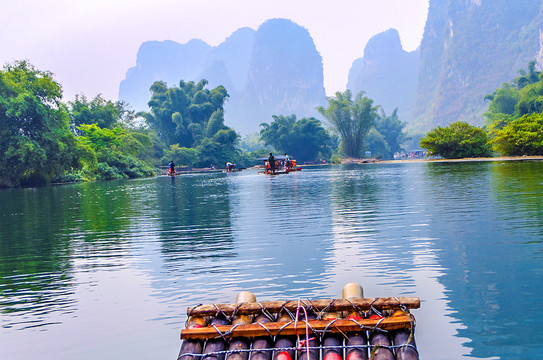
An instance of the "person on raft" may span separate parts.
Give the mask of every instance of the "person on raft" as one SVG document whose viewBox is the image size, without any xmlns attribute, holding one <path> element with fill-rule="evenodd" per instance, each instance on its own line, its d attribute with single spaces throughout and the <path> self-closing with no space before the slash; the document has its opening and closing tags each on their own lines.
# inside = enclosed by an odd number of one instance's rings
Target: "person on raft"
<svg viewBox="0 0 543 360">
<path fill-rule="evenodd" d="M 229 172 L 233 171 L 235 168 L 235 164 L 230 162 L 227 162 L 226 165 L 226 170 Z"/>
<path fill-rule="evenodd" d="M 285 163 L 285 168 L 287 171 L 290 170 L 291 164 L 288 156 L 286 152 L 285 154 L 285 160 L 283 161 L 285 161 L 284 165 Z"/>
<path fill-rule="evenodd" d="M 176 171 L 175 173 L 175 165 L 173 161 L 170 161 L 169 165 L 168 163 L 169 169 L 169 175 L 175 175 Z"/>
<path fill-rule="evenodd" d="M 268 159 L 268 161 L 270 168 L 270 172 L 274 174 L 275 172 L 275 159 L 272 153 L 270 152 Z"/>
</svg>

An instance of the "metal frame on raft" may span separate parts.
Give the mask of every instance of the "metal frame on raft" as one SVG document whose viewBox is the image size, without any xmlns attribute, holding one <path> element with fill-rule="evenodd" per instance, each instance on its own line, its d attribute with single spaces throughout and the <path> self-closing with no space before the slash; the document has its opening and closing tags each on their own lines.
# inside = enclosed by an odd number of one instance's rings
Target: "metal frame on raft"
<svg viewBox="0 0 543 360">
<path fill-rule="evenodd" d="M 178 360 L 242 360 L 418 360 L 418 353 L 414 338 L 415 318 L 408 310 L 420 308 L 420 299 L 412 297 L 358 298 L 315 300 L 269 301 L 263 302 L 252 301 L 233 304 L 222 304 L 200 305 L 187 308 L 188 321 L 185 329 L 181 331 L 182 345 Z"/>
</svg>

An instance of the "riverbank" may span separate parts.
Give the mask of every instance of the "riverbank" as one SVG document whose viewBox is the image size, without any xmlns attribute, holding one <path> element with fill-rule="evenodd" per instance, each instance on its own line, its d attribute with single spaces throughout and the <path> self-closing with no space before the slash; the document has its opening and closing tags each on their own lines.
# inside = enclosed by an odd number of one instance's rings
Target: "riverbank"
<svg viewBox="0 0 543 360">
<path fill-rule="evenodd" d="M 423 158 L 415 159 L 393 160 L 362 159 L 358 159 L 350 158 L 342 159 L 342 164 L 355 164 L 378 163 L 401 163 L 424 162 L 477 162 L 500 161 L 543 161 L 543 156 L 518 156 L 514 157 L 504 156 L 499 157 L 473 158 L 449 159 L 433 159 Z"/>
<path fill-rule="evenodd" d="M 398 163 L 421 162 L 477 162 L 500 161 L 543 161 L 543 156 L 517 156 L 513 157 L 505 156 L 499 157 L 473 158 L 449 159 L 429 159 L 423 158 L 419 159 L 399 160 L 390 160 L 380 161 L 383 163 Z"/>
</svg>

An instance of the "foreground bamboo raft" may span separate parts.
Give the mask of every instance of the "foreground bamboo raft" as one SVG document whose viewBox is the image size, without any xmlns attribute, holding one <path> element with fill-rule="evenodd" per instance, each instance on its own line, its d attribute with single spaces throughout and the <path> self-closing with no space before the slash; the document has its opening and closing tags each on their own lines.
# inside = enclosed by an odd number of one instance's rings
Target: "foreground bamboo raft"
<svg viewBox="0 0 543 360">
<path fill-rule="evenodd" d="M 343 299 L 313 300 L 272 301 L 257 302 L 255 296 L 249 292 L 241 292 L 238 296 L 235 304 L 198 305 L 187 309 L 188 318 L 186 328 L 181 333 L 182 345 L 178 359 L 183 360 L 369 360 L 419 360 L 414 337 L 415 319 L 409 310 L 420 308 L 420 299 L 411 297 L 375 298 L 364 298 L 362 288 L 357 283 L 350 283 L 343 288 Z"/>
</svg>

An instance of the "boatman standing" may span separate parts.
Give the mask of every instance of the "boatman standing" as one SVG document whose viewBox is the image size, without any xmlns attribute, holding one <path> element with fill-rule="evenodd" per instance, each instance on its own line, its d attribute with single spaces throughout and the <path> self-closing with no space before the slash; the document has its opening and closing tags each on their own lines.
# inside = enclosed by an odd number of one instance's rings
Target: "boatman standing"
<svg viewBox="0 0 543 360">
<path fill-rule="evenodd" d="M 290 166 L 291 166 L 289 158 L 286 152 L 285 155 L 285 168 L 288 172 L 290 170 Z"/>
<path fill-rule="evenodd" d="M 169 175 L 175 175 L 175 165 L 173 161 L 173 160 L 168 164 L 169 168 Z"/>
<path fill-rule="evenodd" d="M 274 174 L 275 172 L 275 159 L 272 153 L 270 152 L 268 159 L 268 161 L 270 168 L 270 172 Z"/>
</svg>

